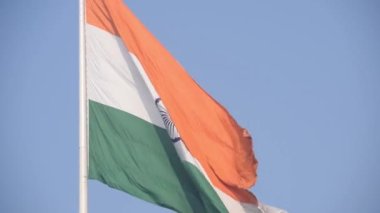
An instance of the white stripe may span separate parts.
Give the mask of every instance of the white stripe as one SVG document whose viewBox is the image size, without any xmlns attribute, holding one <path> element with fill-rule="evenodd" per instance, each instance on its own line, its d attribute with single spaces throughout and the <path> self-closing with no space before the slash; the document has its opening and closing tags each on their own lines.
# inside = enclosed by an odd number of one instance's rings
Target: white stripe
<svg viewBox="0 0 380 213">
<path fill-rule="evenodd" d="M 264 213 L 287 213 L 287 211 L 277 208 L 264 204 L 259 202 L 259 209 Z"/>
<path fill-rule="evenodd" d="M 154 101 L 130 56 L 127 49 L 120 38 L 114 35 L 87 23 L 86 26 L 86 51 L 87 73 L 87 77 L 88 99 L 116 108 L 134 115 L 144 120 L 164 128 L 162 120 L 155 106 Z"/>
</svg>

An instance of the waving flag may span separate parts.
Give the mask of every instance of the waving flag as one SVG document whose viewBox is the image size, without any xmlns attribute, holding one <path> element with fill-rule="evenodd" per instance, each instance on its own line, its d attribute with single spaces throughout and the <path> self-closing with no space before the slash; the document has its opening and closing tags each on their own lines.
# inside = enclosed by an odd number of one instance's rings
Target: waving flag
<svg viewBox="0 0 380 213">
<path fill-rule="evenodd" d="M 188 75 L 186 71 L 120 0 L 86 0 L 85 43 L 86 81 L 88 105 L 89 163 L 89 178 L 98 180 L 110 186 L 150 202 L 181 212 L 271 212 L 270 207 L 262 206 L 248 189 L 256 183 L 257 162 L 252 149 L 252 140 L 247 130 L 239 126 L 226 109 L 210 96 Z"/>
</svg>

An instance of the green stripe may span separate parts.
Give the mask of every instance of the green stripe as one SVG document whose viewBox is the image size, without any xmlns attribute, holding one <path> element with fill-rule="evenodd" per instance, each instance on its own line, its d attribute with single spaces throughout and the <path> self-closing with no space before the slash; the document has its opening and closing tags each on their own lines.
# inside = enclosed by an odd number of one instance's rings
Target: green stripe
<svg viewBox="0 0 380 213">
<path fill-rule="evenodd" d="M 203 202 L 209 204 L 205 206 L 206 210 L 206 212 L 228 212 L 224 205 L 217 194 L 213 188 L 205 178 L 203 174 L 199 171 L 199 169 L 192 164 L 188 162 L 182 162 L 185 167 L 189 175 L 192 179 L 195 184 L 196 190 L 198 190 L 200 198 Z"/>
<path fill-rule="evenodd" d="M 98 180 L 113 188 L 118 189 L 145 200 L 174 210 L 180 212 L 227 212 L 225 207 L 209 183 L 196 167 L 188 163 L 182 163 L 175 150 L 165 129 L 161 128 L 128 113 L 93 101 L 89 101 L 89 178 Z"/>
</svg>

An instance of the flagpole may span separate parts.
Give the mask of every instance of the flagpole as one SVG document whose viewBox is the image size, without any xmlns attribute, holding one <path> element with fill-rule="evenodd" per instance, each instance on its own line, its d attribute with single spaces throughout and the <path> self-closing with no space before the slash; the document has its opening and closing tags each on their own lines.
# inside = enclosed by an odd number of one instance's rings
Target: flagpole
<svg viewBox="0 0 380 213">
<path fill-rule="evenodd" d="M 79 0 L 79 213 L 88 213 L 88 188 L 87 184 L 88 172 L 88 163 L 87 130 L 87 109 L 86 86 L 86 82 L 85 59 L 85 0 Z"/>
</svg>

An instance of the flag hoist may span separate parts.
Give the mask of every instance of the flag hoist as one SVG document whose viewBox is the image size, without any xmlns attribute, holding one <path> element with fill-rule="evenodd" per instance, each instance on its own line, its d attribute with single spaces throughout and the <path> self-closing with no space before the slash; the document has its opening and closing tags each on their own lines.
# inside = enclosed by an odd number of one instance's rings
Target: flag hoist
<svg viewBox="0 0 380 213">
<path fill-rule="evenodd" d="M 88 172 L 88 155 L 87 124 L 87 108 L 86 85 L 86 78 L 85 55 L 85 0 L 79 0 L 79 64 L 79 213 L 88 213 L 88 192 L 87 188 Z"/>
</svg>

